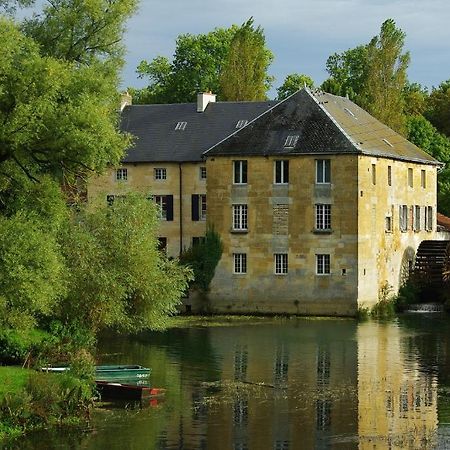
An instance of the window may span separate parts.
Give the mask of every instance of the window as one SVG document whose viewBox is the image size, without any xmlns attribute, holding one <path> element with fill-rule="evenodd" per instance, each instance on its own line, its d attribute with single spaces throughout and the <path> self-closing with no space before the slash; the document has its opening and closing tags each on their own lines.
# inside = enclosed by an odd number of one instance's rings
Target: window
<svg viewBox="0 0 450 450">
<path fill-rule="evenodd" d="M 387 176 L 388 186 L 392 186 L 392 167 L 389 165 L 387 169 Z"/>
<path fill-rule="evenodd" d="M 392 232 L 392 216 L 386 216 L 385 219 L 385 231 L 388 232 Z"/>
<path fill-rule="evenodd" d="M 316 230 L 331 230 L 331 205 L 329 204 L 316 204 Z"/>
<path fill-rule="evenodd" d="M 420 231 L 421 229 L 421 210 L 420 206 L 416 205 L 414 208 L 414 231 Z"/>
<path fill-rule="evenodd" d="M 173 221 L 173 195 L 154 195 L 152 198 L 154 202 L 158 205 L 159 209 L 159 218 L 163 220 Z"/>
<path fill-rule="evenodd" d="M 246 124 L 247 126 L 248 120 L 242 119 L 240 120 L 238 120 L 238 121 L 235 128 L 238 129 L 239 129 L 245 126 Z"/>
<path fill-rule="evenodd" d="M 187 122 L 181 121 L 183 122 L 178 122 L 175 127 L 175 130 L 180 131 L 186 130 L 185 129 L 187 125 Z"/>
<path fill-rule="evenodd" d="M 167 238 L 165 237 L 158 237 L 158 250 L 165 253 L 167 252 Z"/>
<path fill-rule="evenodd" d="M 330 183 L 330 160 L 328 159 L 320 159 L 316 160 L 316 183 L 320 184 L 329 183 Z"/>
<path fill-rule="evenodd" d="M 204 242 L 205 238 L 204 236 L 200 237 L 193 237 L 192 240 L 192 247 L 194 247 Z"/>
<path fill-rule="evenodd" d="M 233 230 L 247 230 L 247 220 L 248 216 L 247 205 L 245 204 L 240 204 L 236 205 L 233 205 Z"/>
<path fill-rule="evenodd" d="M 427 207 L 425 207 L 425 229 L 428 231 L 432 231 L 433 229 L 433 207 L 429 206 Z"/>
<path fill-rule="evenodd" d="M 426 188 L 426 172 L 425 170 L 421 170 L 421 186 L 422 188 Z"/>
<path fill-rule="evenodd" d="M 154 171 L 154 176 L 155 180 L 166 180 L 167 178 L 167 173 L 166 168 L 155 168 Z"/>
<path fill-rule="evenodd" d="M 127 181 L 127 169 L 125 168 L 120 168 L 116 170 L 116 180 L 119 181 Z"/>
<path fill-rule="evenodd" d="M 316 271 L 317 275 L 326 275 L 330 274 L 330 255 L 328 254 L 317 254 L 316 257 Z"/>
<path fill-rule="evenodd" d="M 247 182 L 247 161 L 245 160 L 235 160 L 237 161 L 233 161 L 234 174 L 233 183 L 236 184 L 246 184 Z"/>
<path fill-rule="evenodd" d="M 404 232 L 407 231 L 408 227 L 408 209 L 407 205 L 400 205 L 399 208 L 399 225 L 400 231 Z"/>
<path fill-rule="evenodd" d="M 279 275 L 283 275 L 288 273 L 288 255 L 284 253 L 278 253 L 274 255 L 275 273 L 275 274 Z"/>
<path fill-rule="evenodd" d="M 276 160 L 275 163 L 275 184 L 288 184 L 289 182 L 289 161 L 287 160 Z"/>
<path fill-rule="evenodd" d="M 246 274 L 247 272 L 247 254 L 243 253 L 235 253 L 233 254 L 234 264 L 234 273 L 237 274 Z"/>
<path fill-rule="evenodd" d="M 207 207 L 206 194 L 194 194 L 191 196 L 192 216 L 192 221 L 206 220 Z"/>
<path fill-rule="evenodd" d="M 299 138 L 299 135 L 291 135 L 287 136 L 284 146 L 286 148 L 291 148 L 295 147 Z"/>
<path fill-rule="evenodd" d="M 412 188 L 413 186 L 413 170 L 412 168 L 408 168 L 408 186 Z"/>
<path fill-rule="evenodd" d="M 374 164 L 373 163 L 371 167 L 372 171 L 371 169 L 372 179 L 372 184 L 375 185 L 376 185 L 376 165 Z"/>
<path fill-rule="evenodd" d="M 201 166 L 200 169 L 200 178 L 201 180 L 205 180 L 207 177 L 207 173 L 206 168 L 205 166 Z"/>
</svg>

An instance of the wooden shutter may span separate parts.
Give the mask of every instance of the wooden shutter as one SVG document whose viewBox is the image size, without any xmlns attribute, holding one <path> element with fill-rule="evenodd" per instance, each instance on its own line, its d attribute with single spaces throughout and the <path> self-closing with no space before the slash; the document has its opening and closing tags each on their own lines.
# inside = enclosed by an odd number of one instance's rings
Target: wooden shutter
<svg viewBox="0 0 450 450">
<path fill-rule="evenodd" d="M 199 221 L 199 195 L 195 194 L 192 194 L 191 198 L 192 216 L 192 221 Z"/>
<path fill-rule="evenodd" d="M 174 216 L 173 209 L 173 195 L 167 195 L 166 198 L 167 211 L 166 218 L 167 221 L 173 221 Z"/>
</svg>

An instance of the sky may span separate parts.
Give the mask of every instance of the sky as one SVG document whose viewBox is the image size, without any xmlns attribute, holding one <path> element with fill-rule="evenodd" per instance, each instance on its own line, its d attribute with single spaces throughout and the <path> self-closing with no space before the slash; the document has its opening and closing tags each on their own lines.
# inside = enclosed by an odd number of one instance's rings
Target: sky
<svg viewBox="0 0 450 450">
<path fill-rule="evenodd" d="M 405 49 L 410 51 L 411 59 L 408 74 L 410 80 L 431 88 L 450 78 L 450 0 L 442 0 L 246 0 L 141 0 L 139 11 L 128 23 L 125 38 L 127 53 L 122 83 L 124 87 L 143 87 L 146 81 L 137 79 L 135 71 L 141 59 L 149 61 L 159 55 L 172 57 L 177 35 L 187 33 L 195 34 L 208 32 L 217 27 L 228 27 L 234 24 L 240 25 L 253 15 L 255 25 L 259 25 L 265 30 L 266 44 L 276 56 L 268 72 L 275 77 L 274 87 L 269 93 L 269 97 L 276 97 L 276 87 L 280 86 L 287 75 L 294 72 L 307 74 L 312 77 L 318 86 L 327 76 L 325 64 L 329 55 L 369 42 L 371 38 L 379 33 L 381 25 L 388 18 L 394 19 L 398 27 L 406 33 Z"/>
</svg>

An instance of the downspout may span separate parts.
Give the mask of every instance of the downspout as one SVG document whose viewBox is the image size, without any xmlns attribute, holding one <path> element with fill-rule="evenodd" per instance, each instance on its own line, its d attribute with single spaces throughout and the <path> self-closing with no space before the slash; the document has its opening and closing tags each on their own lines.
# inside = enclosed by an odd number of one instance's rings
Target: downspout
<svg viewBox="0 0 450 450">
<path fill-rule="evenodd" d="M 179 163 L 179 223 L 180 245 L 180 256 L 183 250 L 183 219 L 182 192 L 182 170 L 181 163 Z"/>
</svg>

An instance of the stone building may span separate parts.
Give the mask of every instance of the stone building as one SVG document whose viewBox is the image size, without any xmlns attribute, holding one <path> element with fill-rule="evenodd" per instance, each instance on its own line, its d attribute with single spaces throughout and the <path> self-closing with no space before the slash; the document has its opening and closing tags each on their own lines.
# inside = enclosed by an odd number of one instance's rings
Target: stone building
<svg viewBox="0 0 450 450">
<path fill-rule="evenodd" d="M 304 89 L 269 109 L 246 126 L 206 151 L 208 176 L 208 219 L 223 238 L 224 251 L 211 287 L 209 298 L 214 311 L 289 313 L 337 315 L 355 315 L 358 306 L 370 306 L 392 290 L 397 289 L 412 267 L 415 251 L 422 240 L 434 238 L 436 227 L 436 191 L 437 161 L 347 99 L 320 92 L 314 92 Z"/>
<path fill-rule="evenodd" d="M 412 266 L 416 249 L 422 240 L 436 238 L 436 179 L 439 162 L 375 119 L 348 99 L 303 89 L 281 102 L 216 102 L 213 94 L 200 94 L 197 104 L 125 106 L 122 113 L 122 129 L 138 137 L 135 144 L 126 156 L 121 167 L 89 182 L 88 201 L 114 202 L 115 196 L 134 190 L 150 194 L 161 207 L 160 239 L 169 256 L 176 256 L 203 236 L 208 222 L 220 233 L 225 249 L 209 291 L 209 307 L 218 312 L 253 312 L 345 315 L 354 315 L 360 305 L 370 306 L 391 289 L 396 291 Z"/>
</svg>

